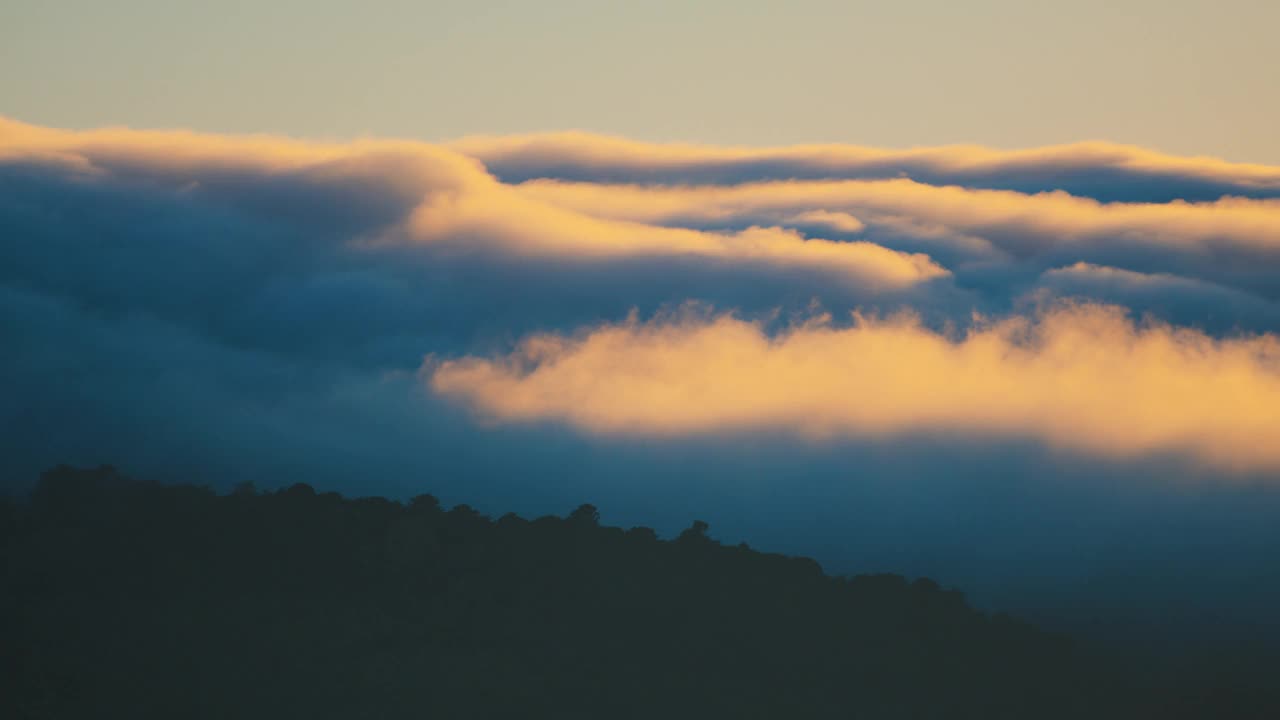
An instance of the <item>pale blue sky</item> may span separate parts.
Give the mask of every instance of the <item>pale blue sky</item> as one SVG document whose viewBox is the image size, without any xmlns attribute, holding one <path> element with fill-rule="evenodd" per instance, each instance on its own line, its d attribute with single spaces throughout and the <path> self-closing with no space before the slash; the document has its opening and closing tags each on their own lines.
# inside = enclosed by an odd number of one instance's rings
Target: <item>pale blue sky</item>
<svg viewBox="0 0 1280 720">
<path fill-rule="evenodd" d="M 1178 153 L 1219 155 L 1234 160 L 1280 163 L 1280 2 L 1269 0 L 1168 1 L 1124 0 L 1047 3 L 1005 1 L 902 0 L 890 3 L 737 0 L 614 2 L 464 0 L 353 2 L 318 0 L 191 2 L 183 0 L 6 0 L 0 7 L 0 113 L 28 122 L 69 127 L 115 124 L 324 137 L 391 135 L 436 140 L 470 134 L 582 129 L 649 139 L 756 145 L 828 141 L 888 146 L 973 142 L 1007 148 L 1096 138 L 1138 144 Z"/>
</svg>

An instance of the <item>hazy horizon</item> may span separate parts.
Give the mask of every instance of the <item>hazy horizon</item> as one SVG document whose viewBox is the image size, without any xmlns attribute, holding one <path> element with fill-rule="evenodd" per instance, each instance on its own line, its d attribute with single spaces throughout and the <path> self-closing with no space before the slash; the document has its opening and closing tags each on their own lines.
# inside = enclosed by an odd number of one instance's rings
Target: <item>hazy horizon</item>
<svg viewBox="0 0 1280 720">
<path fill-rule="evenodd" d="M 620 3 L 466 1 L 294 2 L 204 4 L 137 0 L 115 3 L 17 1 L 0 8 L 0 112 L 34 123 L 80 129 L 109 125 L 334 138 L 394 136 L 438 142 L 470 135 L 582 130 L 654 141 L 766 146 L 834 142 L 889 147 L 977 144 L 1007 149 L 1088 141 L 1108 141 L 1245 162 L 1280 163 L 1280 140 L 1273 131 L 1280 109 L 1276 88 L 1280 51 L 1271 39 L 1280 11 L 1266 0 L 1033 4 L 991 0 L 961 5 L 930 0 L 884 4 L 805 0 L 789 3 L 785 12 L 768 2 Z"/>
</svg>

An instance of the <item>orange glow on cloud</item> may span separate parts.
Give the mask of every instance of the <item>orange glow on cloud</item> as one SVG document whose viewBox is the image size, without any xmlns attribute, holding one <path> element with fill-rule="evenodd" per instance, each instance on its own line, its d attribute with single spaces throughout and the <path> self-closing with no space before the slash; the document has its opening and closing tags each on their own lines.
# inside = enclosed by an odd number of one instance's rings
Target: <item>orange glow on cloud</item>
<svg viewBox="0 0 1280 720">
<path fill-rule="evenodd" d="M 899 252 L 870 242 L 847 243 L 807 238 L 781 227 L 753 227 L 737 233 L 712 232 L 604 218 L 539 200 L 497 181 L 475 160 L 439 146 L 402 141 L 360 141 L 348 144 L 310 143 L 264 136 L 231 137 L 176 131 L 155 132 L 114 129 L 77 132 L 41 128 L 0 119 L 0 158 L 24 158 L 68 165 L 89 173 L 100 172 L 102 166 L 145 170 L 182 180 L 196 174 L 232 170 L 329 183 L 366 183 L 392 195 L 416 199 L 415 207 L 401 226 L 384 237 L 362 239 L 374 242 L 429 242 L 571 261 L 596 261 L 655 257 L 698 258 L 722 262 L 783 267 L 841 275 L 870 288 L 897 288 L 950 274 L 924 254 Z M 857 222 L 853 217 L 832 215 L 820 221 L 846 228 Z"/>
<path fill-rule="evenodd" d="M 729 273 L 742 265 L 830 275 L 872 290 L 916 287 L 915 301 L 937 286 L 953 292 L 960 283 L 930 283 L 953 274 L 928 255 L 904 252 L 861 239 L 849 243 L 805 236 L 790 227 L 877 239 L 881 229 L 960 248 L 1000 269 L 1052 281 L 1091 280 L 1183 293 L 1249 271 L 1263 279 L 1233 293 L 1257 307 L 1272 303 L 1270 269 L 1280 257 L 1280 201 L 1226 198 L 1211 202 L 1108 203 L 1060 192 L 1027 193 L 929 184 L 906 178 L 766 181 L 732 185 L 674 186 L 535 180 L 515 185 L 500 183 L 477 158 L 555 159 L 633 167 L 778 158 L 848 165 L 916 154 L 939 166 L 1010 167 L 1120 166 L 1164 169 L 1262 187 L 1280 187 L 1280 169 L 1199 159 L 1179 159 L 1119 146 L 1085 145 L 1015 152 L 946 148 L 901 152 L 827 146 L 770 151 L 647 145 L 581 135 L 464 141 L 449 147 L 402 141 L 332 143 L 117 129 L 77 132 L 34 127 L 0 118 L 0 160 L 52 165 L 94 178 L 139 177 L 182 192 L 245 178 L 336 187 L 339 197 L 393 199 L 376 223 L 341 241 L 357 249 L 393 243 L 540 260 L 585 273 L 604 262 L 659 258 L 675 263 L 693 259 Z M 535 336 L 506 358 L 464 357 L 430 366 L 430 386 L 495 421 L 559 420 L 593 433 L 675 435 L 761 429 L 791 431 L 807 437 L 869 436 L 936 431 L 1024 437 L 1107 456 L 1181 451 L 1222 468 L 1280 468 L 1280 341 L 1272 334 L 1222 339 L 1162 324 L 1135 325 L 1116 307 L 1074 303 L 1026 318 L 979 324 L 961 338 L 940 334 L 909 318 L 860 319 L 850 328 L 817 319 L 770 338 L 759 325 L 727 315 L 602 325 L 575 336 Z M 1108 257 L 1106 268 L 1070 254 L 1082 243 L 1143 245 L 1154 252 Z M 1196 283 L 1156 271 L 1165 255 L 1192 259 L 1179 267 L 1222 271 Z"/>
<path fill-rule="evenodd" d="M 950 274 L 926 255 L 900 252 L 869 242 L 836 242 L 820 239 L 806 239 L 794 231 L 776 227 L 752 227 L 737 233 L 721 233 L 603 218 L 531 199 L 510 188 L 496 183 L 462 194 L 454 194 L 427 201 L 415 211 L 407 226 L 412 238 L 449 243 L 463 237 L 469 242 L 496 243 L 515 254 L 558 256 L 570 259 L 603 259 L 633 257 L 687 257 L 798 268 L 846 275 L 859 283 L 874 287 L 899 287 Z"/>
<path fill-rule="evenodd" d="M 922 327 L 914 318 L 860 319 L 851 327 L 838 328 L 823 317 L 770 338 L 757 324 L 725 315 L 711 318 L 691 316 L 601 326 L 575 336 L 542 335 L 529 338 L 512 355 L 491 359 L 472 357 L 425 366 L 431 388 L 463 403 L 494 422 L 559 420 L 593 433 L 665 436 L 767 429 L 811 437 L 872 436 L 931 431 L 1037 438 L 1054 445 L 1110 456 L 1182 451 L 1224 469 L 1278 468 L 1280 462 L 1280 340 L 1272 335 L 1216 340 L 1198 332 L 1157 324 L 1133 325 L 1118 307 L 1070 304 L 1050 310 L 1033 320 L 1014 318 L 977 327 L 958 339 Z"/>
<path fill-rule="evenodd" d="M 1150 245 L 1189 248 L 1215 243 L 1280 252 L 1280 201 L 1231 198 L 1202 203 L 1105 203 L 1060 192 L 1025 194 L 1012 191 L 929 185 L 906 179 L 883 180 L 792 181 L 755 183 L 728 187 L 711 186 L 677 187 L 609 185 L 534 180 L 519 186 L 521 191 L 535 199 L 603 217 L 649 223 L 721 220 L 737 216 L 784 215 L 816 211 L 850 213 L 864 224 L 902 225 L 904 219 L 914 226 L 933 227 L 957 236 L 980 236 L 993 232 L 1021 234 L 1027 252 L 1063 241 L 1081 241 L 1120 237 Z"/>
<path fill-rule="evenodd" d="M 706 168 L 728 170 L 755 163 L 838 176 L 908 165 L 953 173 L 1004 173 L 1028 169 L 1058 171 L 1082 168 L 1105 168 L 1157 174 L 1175 174 L 1233 183 L 1252 188 L 1280 188 L 1280 166 L 1230 162 L 1210 157 L 1177 157 L 1133 146 L 1102 142 L 1087 142 L 1018 150 L 998 150 L 980 146 L 960 145 L 893 150 L 842 144 L 803 145 L 765 148 L 723 147 L 678 143 L 645 143 L 624 138 L 575 132 L 509 136 L 473 136 L 456 141 L 450 146 L 487 164 L 501 163 L 514 168 L 539 168 L 543 167 L 605 169 L 620 175 L 641 176 L 647 172 L 675 172 Z"/>
</svg>

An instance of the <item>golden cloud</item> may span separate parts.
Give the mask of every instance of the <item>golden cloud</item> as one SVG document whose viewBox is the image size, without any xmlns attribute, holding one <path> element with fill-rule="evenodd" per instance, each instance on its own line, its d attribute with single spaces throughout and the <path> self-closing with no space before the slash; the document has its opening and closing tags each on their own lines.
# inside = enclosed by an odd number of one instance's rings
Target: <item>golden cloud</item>
<svg viewBox="0 0 1280 720">
<path fill-rule="evenodd" d="M 760 148 L 715 146 L 681 143 L 648 143 L 617 137 L 575 132 L 507 136 L 473 136 L 451 143 L 451 147 L 493 166 L 507 167 L 534 177 L 554 177 L 567 171 L 598 171 L 610 177 L 628 177 L 638 182 L 670 176 L 713 178 L 734 177 L 734 171 L 757 167 L 756 179 L 789 175 L 793 177 L 854 177 L 910 168 L 935 174 L 973 177 L 1008 175 L 1023 172 L 1059 174 L 1076 170 L 1126 171 L 1134 176 L 1179 177 L 1234 185 L 1241 189 L 1280 190 L 1280 166 L 1223 161 L 1217 158 L 1173 156 L 1139 147 L 1103 142 L 1087 142 L 1017 150 L 1000 150 L 980 146 L 960 145 L 894 150 L 843 144 L 823 144 Z"/>
<path fill-rule="evenodd" d="M 882 319 L 859 317 L 847 328 L 820 317 L 772 337 L 758 324 L 727 315 L 711 317 L 694 314 L 601 326 L 573 336 L 541 335 L 529 338 L 511 355 L 494 358 L 470 357 L 423 366 L 431 388 L 494 422 L 562 421 L 590 433 L 663 436 L 766 430 L 819 439 L 938 431 L 1039 439 L 1051 445 L 1108 456 L 1182 452 L 1224 469 L 1280 468 L 1280 340 L 1272 335 L 1219 339 L 1158 323 L 1134 324 L 1118 307 L 1074 304 L 1056 306 L 1031 319 L 1019 317 L 979 324 L 958 338 L 929 329 L 909 315 Z"/>
<path fill-rule="evenodd" d="M 900 252 L 869 242 L 836 242 L 804 236 L 782 227 L 756 226 L 740 232 L 714 232 L 606 218 L 540 200 L 495 180 L 477 160 L 439 146 L 405 141 L 359 141 L 345 144 L 305 142 L 266 136 L 236 137 L 176 131 L 99 130 L 76 132 L 35 127 L 0 118 L 0 159 L 57 163 L 92 175 L 110 172 L 142 173 L 187 186 L 228 171 L 351 187 L 366 187 L 407 201 L 410 207 L 402 223 L 363 243 L 419 242 L 573 262 L 593 262 L 639 258 L 698 259 L 836 274 L 867 288 L 896 288 L 951 274 L 924 254 Z M 858 221 L 852 217 L 833 215 L 818 219 L 848 228 Z"/>
<path fill-rule="evenodd" d="M 793 181 L 755 183 L 732 186 L 659 186 L 613 185 L 538 180 L 517 186 L 529 198 L 605 218 L 645 223 L 723 222 L 734 218 L 789 217 L 812 211 L 849 213 L 863 225 L 923 227 L 959 238 L 997 236 L 1011 253 L 1033 253 L 1064 242 L 1099 241 L 1118 238 L 1159 248 L 1196 251 L 1218 245 L 1280 253 L 1280 201 L 1225 198 L 1213 202 L 1107 203 L 1058 191 L 1030 194 L 1013 191 L 930 185 L 906 179 L 879 180 Z"/>
</svg>

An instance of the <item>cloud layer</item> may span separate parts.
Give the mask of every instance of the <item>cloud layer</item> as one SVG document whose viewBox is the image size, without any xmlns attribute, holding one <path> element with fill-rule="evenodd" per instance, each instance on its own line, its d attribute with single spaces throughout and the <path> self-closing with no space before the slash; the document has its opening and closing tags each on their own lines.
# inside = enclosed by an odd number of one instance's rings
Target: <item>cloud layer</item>
<svg viewBox="0 0 1280 720">
<path fill-rule="evenodd" d="M 1015 152 L 946 148 L 900 152 L 828 146 L 761 151 L 652 145 L 581 135 L 464 140 L 448 148 L 411 142 L 367 140 L 344 144 L 117 129 L 71 133 L 1 121 L 0 172 L 6 188 L 3 280 L 11 296 L 111 316 L 148 318 L 237 349 L 282 354 L 301 364 L 407 373 L 431 355 L 430 388 L 494 419 L 551 420 L 598 432 L 664 435 L 766 429 L 810 435 L 879 435 L 940 430 L 1021 436 L 1104 456 L 1177 452 L 1226 468 L 1274 468 L 1275 336 L 1280 280 L 1280 201 L 1265 197 L 1280 183 L 1280 170 L 1095 144 Z M 1020 193 L 1025 178 L 1073 178 L 1100 172 L 1129 187 L 1150 187 L 1157 177 L 1218 184 L 1243 195 L 1196 202 L 1105 202 L 1048 185 Z M 691 300 L 737 314 L 673 320 L 668 311 Z M 552 176 L 602 178 L 612 182 L 565 181 Z M 624 318 L 666 312 L 651 323 Z M 514 167 L 530 180 L 507 184 Z M 807 321 L 825 311 L 835 323 Z"/>
<path fill-rule="evenodd" d="M 906 179 L 869 181 L 777 181 L 728 187 L 623 186 L 533 181 L 520 189 L 538 200 L 613 219 L 659 224 L 728 226 L 797 220 L 819 226 L 808 213 L 837 213 L 858 220 L 858 234 L 892 247 L 927 248 L 950 259 L 958 270 L 975 263 L 1001 261 L 1009 265 L 1058 264 L 1070 259 L 1129 264 L 1185 273 L 1275 297 L 1279 289 L 1272 269 L 1280 258 L 1280 201 L 1231 198 L 1201 203 L 1104 203 L 1056 191 L 1029 195 L 1016 192 L 929 185 Z"/>
<path fill-rule="evenodd" d="M 186 192 L 224 196 L 244 191 L 244 185 L 279 184 L 278 192 L 313 193 L 292 198 L 293 203 L 268 203 L 270 198 L 227 198 L 271 214 L 311 211 L 304 203 L 323 200 L 322 193 L 351 193 L 341 209 L 370 214 L 373 226 L 356 229 L 349 241 L 373 245 L 404 243 L 442 244 L 460 252 L 499 252 L 514 256 L 544 257 L 582 262 L 654 258 L 693 259 L 722 263 L 793 267 L 820 273 L 844 275 L 863 284 L 905 285 L 948 274 L 925 256 L 902 253 L 866 243 L 837 243 L 773 227 L 752 227 L 736 233 L 720 233 L 602 218 L 531 199 L 494 180 L 478 163 L 445 149 L 418 143 L 362 142 L 346 146 L 307 144 L 263 138 L 222 138 L 183 133 L 143 133 L 121 130 L 68 134 L 4 121 L 0 126 L 0 157 L 11 163 L 51 166 L 89 178 L 140 179 L 169 183 Z"/>
<path fill-rule="evenodd" d="M 1094 145 L 1013 152 L 948 148 L 904 152 L 832 147 L 772 151 L 643 145 L 579 135 L 469 140 L 446 146 L 383 139 L 338 143 L 113 129 L 75 133 L 0 120 L 0 431 L 6 439 L 0 470 L 6 485 L 23 485 L 50 464 L 114 462 L 142 476 L 279 484 L 303 480 L 352 492 L 431 493 L 493 511 L 556 512 L 593 500 L 617 521 L 677 530 L 700 515 L 725 538 L 818 555 L 831 569 L 928 573 L 1009 605 L 1045 586 L 1127 574 L 1138 557 L 1207 581 L 1183 589 L 1196 602 L 1280 603 L 1280 579 L 1248 594 L 1280 549 L 1278 334 L 1280 330 L 1280 217 L 1274 168 L 1161 156 L 1147 151 Z"/>
<path fill-rule="evenodd" d="M 821 319 L 768 336 L 758 324 L 724 316 L 604 326 L 579 337 L 541 336 L 527 340 L 517 352 L 496 361 L 471 359 L 444 363 L 431 371 L 433 389 L 468 401 L 486 415 L 499 420 L 562 419 L 592 432 L 664 435 L 770 429 L 820 438 L 848 434 L 880 435 L 916 431 L 1030 436 L 1073 449 L 1116 455 L 1185 451 L 1224 466 L 1280 468 L 1280 445 L 1274 442 L 1280 417 L 1280 342 L 1274 336 L 1216 341 L 1199 332 L 1158 325 L 1136 327 L 1116 307 L 1078 306 L 1055 308 L 1031 320 L 1016 318 L 973 328 L 955 340 L 920 326 L 914 319 L 860 320 L 840 329 Z"/>
<path fill-rule="evenodd" d="M 731 185 L 780 179 L 814 180 L 911 178 L 923 183 L 1034 192 L 1058 190 L 1106 201 L 1164 202 L 1175 200 L 1214 200 L 1223 196 L 1280 197 L 1280 168 L 1205 158 L 1184 158 L 1112 143 L 1094 142 L 1005 152 L 977 146 L 959 146 L 894 150 L 844 145 L 820 145 L 771 148 L 730 148 L 640 142 L 579 132 L 505 137 L 472 137 L 455 142 L 453 147 L 482 161 L 503 181 L 518 182 L 540 178 L 588 182 L 699 185 Z"/>
</svg>

